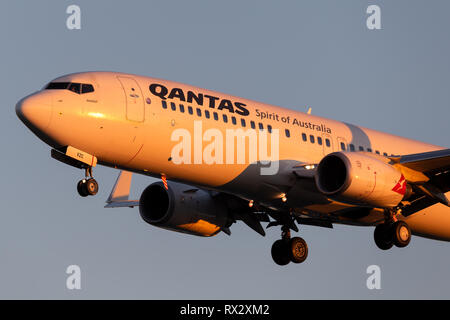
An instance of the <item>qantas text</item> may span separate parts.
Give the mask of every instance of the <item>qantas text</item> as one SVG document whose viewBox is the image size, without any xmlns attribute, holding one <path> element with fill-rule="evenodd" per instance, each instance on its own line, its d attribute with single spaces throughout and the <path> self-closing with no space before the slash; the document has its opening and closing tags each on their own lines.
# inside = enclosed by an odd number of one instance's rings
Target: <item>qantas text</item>
<svg viewBox="0 0 450 320">
<path fill-rule="evenodd" d="M 249 112 L 244 103 L 229 100 L 201 93 L 196 93 L 192 91 L 184 91 L 180 88 L 172 88 L 169 90 L 166 86 L 159 84 L 154 83 L 149 86 L 149 89 L 152 94 L 164 100 L 167 99 L 177 99 L 184 102 L 191 103 L 195 102 L 197 105 L 202 106 L 206 105 L 210 108 L 216 108 L 219 110 L 227 109 L 230 113 L 235 113 L 244 116 L 248 116 Z"/>
</svg>

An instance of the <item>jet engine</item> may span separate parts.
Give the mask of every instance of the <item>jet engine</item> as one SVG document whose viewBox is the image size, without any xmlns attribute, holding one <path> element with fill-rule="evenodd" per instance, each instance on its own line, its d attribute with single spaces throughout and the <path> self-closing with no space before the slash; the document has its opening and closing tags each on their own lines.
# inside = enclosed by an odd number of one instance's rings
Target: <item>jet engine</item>
<svg viewBox="0 0 450 320">
<path fill-rule="evenodd" d="M 139 211 L 143 220 L 152 225 L 166 229 L 198 236 L 203 236 L 207 237 L 216 235 L 221 229 L 230 226 L 227 209 L 225 203 L 215 198 L 207 191 L 179 183 L 169 182 L 167 190 L 162 182 L 157 182 L 148 186 L 143 192 L 140 198 Z"/>
<path fill-rule="evenodd" d="M 390 160 L 384 157 L 376 155 L 356 152 L 335 152 L 324 157 L 319 163 L 315 177 L 316 185 L 319 190 L 331 199 L 347 203 L 382 208 L 392 208 L 398 205 L 401 201 L 409 196 L 411 189 L 407 184 L 405 179 L 401 172 L 396 168 L 388 163 Z"/>
</svg>

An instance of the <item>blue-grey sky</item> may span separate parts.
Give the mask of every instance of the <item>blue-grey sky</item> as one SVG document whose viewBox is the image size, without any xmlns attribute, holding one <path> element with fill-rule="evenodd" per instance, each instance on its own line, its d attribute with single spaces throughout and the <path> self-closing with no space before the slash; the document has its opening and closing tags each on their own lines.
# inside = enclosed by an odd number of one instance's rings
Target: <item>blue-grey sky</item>
<svg viewBox="0 0 450 320">
<path fill-rule="evenodd" d="M 0 161 L 2 169 L 0 231 L 0 298 L 31 298 L 219 299 L 400 298 L 450 298 L 450 243 L 435 241 L 414 237 L 407 248 L 382 252 L 373 243 L 373 228 L 337 226 L 332 230 L 303 226 L 300 235 L 309 243 L 309 258 L 304 264 L 281 267 L 274 264 L 270 256 L 270 246 L 279 236 L 279 228 L 272 228 L 264 238 L 240 224 L 233 225 L 231 238 L 222 233 L 213 238 L 199 238 L 158 229 L 143 222 L 136 209 L 104 209 L 103 205 L 118 172 L 101 166 L 93 170 L 101 188 L 97 197 L 80 198 L 76 192 L 76 184 L 83 172 L 50 159 L 50 148 L 33 135 L 15 116 L 14 105 L 20 98 L 40 88 L 52 78 L 71 72 L 99 70 L 120 71 L 168 79 L 303 111 L 310 106 L 314 114 L 348 122 L 448 147 L 450 108 L 450 48 L 448 16 L 450 1 L 350 1 L 105 1 L 37 1 L 11 0 L 0 2 L 1 67 L 0 80 L 2 104 L 0 122 L 2 154 Z M 79 264 L 82 274 L 82 290 L 66 290 L 66 266 Z M 366 8 L 372 4 L 380 5 L 382 30 L 369 31 L 366 26 Z M 368 290 L 366 268 L 373 263 L 381 267 L 381 290 Z M 68 30 L 66 9 L 72 3 L 81 7 L 81 30 Z M 136 199 L 152 179 L 134 176 L 132 192 Z"/>
</svg>

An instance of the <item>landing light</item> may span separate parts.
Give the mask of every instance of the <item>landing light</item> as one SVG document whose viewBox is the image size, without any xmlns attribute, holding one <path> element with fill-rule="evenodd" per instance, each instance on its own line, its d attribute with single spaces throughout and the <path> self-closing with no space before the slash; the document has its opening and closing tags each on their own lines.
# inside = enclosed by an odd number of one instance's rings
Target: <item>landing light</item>
<svg viewBox="0 0 450 320">
<path fill-rule="evenodd" d="M 251 199 L 248 204 L 249 207 L 253 207 L 254 203 L 253 199 L 252 201 Z"/>
<path fill-rule="evenodd" d="M 306 165 L 305 168 L 307 170 L 313 170 L 315 167 L 315 165 Z"/>
<path fill-rule="evenodd" d="M 104 118 L 104 114 L 100 113 L 93 112 L 89 112 L 88 115 L 89 116 L 97 118 Z"/>
</svg>

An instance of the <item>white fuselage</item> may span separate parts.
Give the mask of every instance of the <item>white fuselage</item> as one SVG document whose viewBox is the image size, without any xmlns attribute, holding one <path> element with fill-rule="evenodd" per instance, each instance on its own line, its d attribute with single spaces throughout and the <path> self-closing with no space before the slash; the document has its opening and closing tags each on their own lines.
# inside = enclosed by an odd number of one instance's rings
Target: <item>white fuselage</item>
<svg viewBox="0 0 450 320">
<path fill-rule="evenodd" d="M 64 76 L 53 81 L 94 85 L 95 91 L 79 94 L 66 90 L 42 90 L 22 100 L 18 105 L 20 117 L 39 137 L 54 148 L 69 145 L 96 156 L 100 164 L 158 177 L 163 174 L 169 178 L 186 183 L 229 193 L 264 203 L 269 203 L 295 186 L 289 171 L 296 164 L 317 164 L 327 154 L 340 150 L 370 152 L 384 156 L 411 154 L 444 149 L 438 146 L 424 143 L 377 131 L 287 109 L 165 80 L 126 74 L 105 72 L 89 72 Z M 247 156 L 245 163 L 228 162 L 224 153 L 222 162 L 209 163 L 195 158 L 194 139 L 201 142 L 200 154 L 204 155 L 210 142 L 203 135 L 211 128 L 225 137 L 229 129 L 252 129 L 253 122 L 257 131 L 261 123 L 263 130 L 279 130 L 279 148 L 277 158 L 271 160 L 279 162 L 279 169 L 276 175 L 259 175 L 248 168 L 252 165 Z M 434 239 L 450 240 L 450 208 L 440 204 L 436 204 L 406 218 L 414 233 Z M 191 163 L 173 163 L 173 148 L 180 142 L 172 137 L 175 129 L 184 129 L 192 135 Z M 334 203 L 330 205 L 309 204 L 305 207 L 320 213 L 324 217 L 333 210 L 344 206 Z M 362 225 L 373 224 L 375 220 L 359 220 L 341 222 Z M 267 160 L 257 151 L 257 161 Z M 246 154 L 251 151 L 247 147 Z"/>
</svg>

